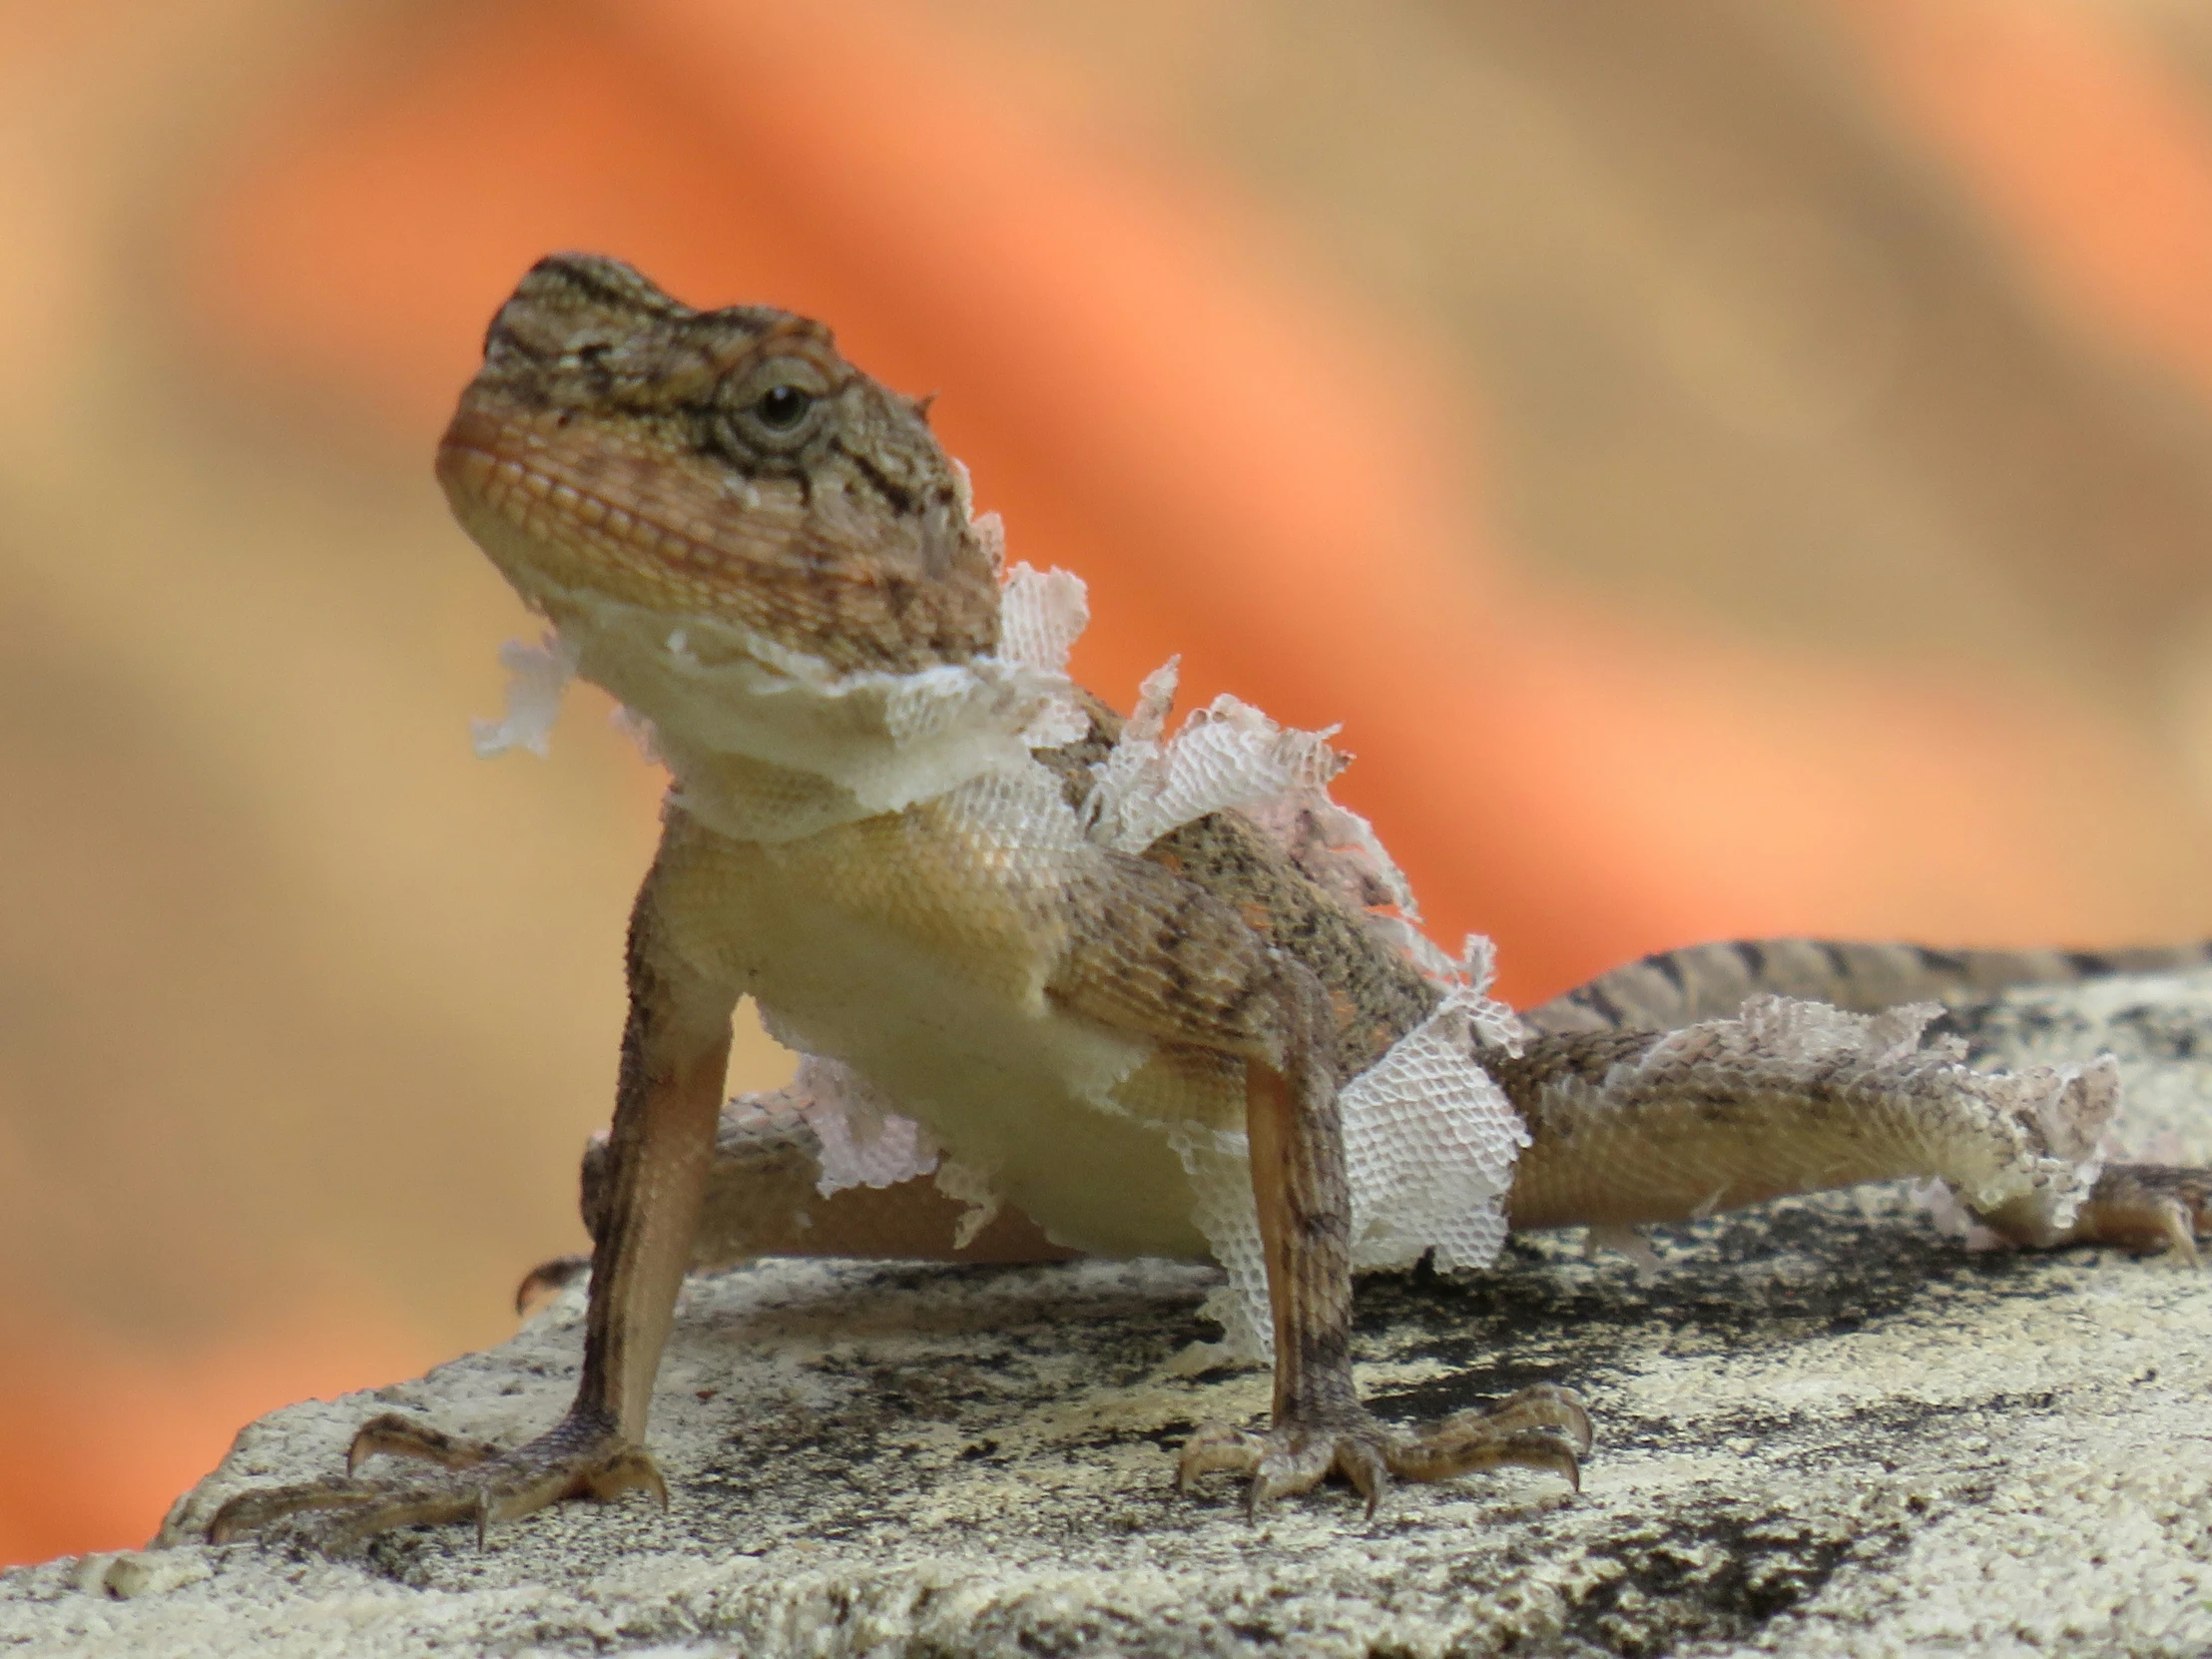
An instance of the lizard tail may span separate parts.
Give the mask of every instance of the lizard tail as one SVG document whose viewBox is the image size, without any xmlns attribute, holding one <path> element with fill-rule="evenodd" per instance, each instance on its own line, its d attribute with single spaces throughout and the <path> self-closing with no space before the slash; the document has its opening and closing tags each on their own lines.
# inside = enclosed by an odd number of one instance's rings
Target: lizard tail
<svg viewBox="0 0 2212 1659">
<path fill-rule="evenodd" d="M 1945 950 L 1917 945 L 1788 938 L 1720 941 L 1652 954 L 1605 973 L 1523 1014 L 1530 1026 L 1547 1033 L 1617 1030 L 1670 1030 L 1734 1013 L 1750 995 L 1776 994 L 1866 1013 L 1917 1001 L 1956 1002 L 2018 985 L 2065 983 L 2112 974 L 2184 971 L 2212 963 L 2212 942 L 2105 950 Z"/>
</svg>

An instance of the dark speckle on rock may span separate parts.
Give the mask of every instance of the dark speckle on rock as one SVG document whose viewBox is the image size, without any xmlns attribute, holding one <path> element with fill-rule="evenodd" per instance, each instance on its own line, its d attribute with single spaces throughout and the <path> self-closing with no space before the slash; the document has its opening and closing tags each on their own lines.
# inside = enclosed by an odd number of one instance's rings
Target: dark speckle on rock
<svg viewBox="0 0 2212 1659">
<path fill-rule="evenodd" d="M 146 1571 L 108 1556 L 0 1574 L 0 1645 L 42 1651 L 324 1653 L 390 1655 L 665 1650 L 757 1654 L 1355 1655 L 2212 1651 L 2203 1541 L 2212 1535 L 2212 1464 L 2197 1456 L 2212 1361 L 2212 1277 L 2096 1251 L 1976 1254 L 1939 1235 L 1900 1190 L 1865 1188 L 1654 1231 L 1656 1279 L 1570 1235 L 1521 1238 L 1485 1273 L 1384 1275 L 1362 1282 L 1356 1345 L 1364 1388 L 1387 1420 L 1430 1419 L 1547 1380 L 1582 1391 L 1597 1431 L 1578 1498 L 1552 1474 L 1510 1468 L 1392 1492 L 1372 1527 L 1344 1487 L 1273 1506 L 1251 1525 L 1232 1481 L 1172 1493 L 1173 1450 L 1196 1423 L 1258 1421 L 1269 1402 L 1264 1373 L 1167 1374 L 1164 1362 L 1210 1330 L 1196 1314 L 1213 1270 L 1152 1263 L 1005 1269 L 773 1261 L 690 1284 L 660 1380 L 652 1434 L 673 1501 L 572 1502 L 492 1529 L 482 1551 L 467 1527 L 407 1529 L 351 1559 L 325 1560 L 306 1537 L 180 1550 L 210 1570 Z M 238 1489 L 334 1471 L 354 1425 L 392 1403 L 460 1432 L 510 1443 L 550 1424 L 574 1387 L 581 1300 L 571 1288 L 510 1343 L 397 1388 L 290 1406 L 255 1423 L 174 1517 L 182 1540 Z M 2101 1041 L 2120 1054 L 2128 1093 L 2119 1129 L 2200 1161 L 2212 1152 L 2202 1037 L 2212 1030 L 2212 982 L 2148 982 L 2002 997 L 1954 1018 L 1989 1063 L 2064 1062 Z"/>
</svg>

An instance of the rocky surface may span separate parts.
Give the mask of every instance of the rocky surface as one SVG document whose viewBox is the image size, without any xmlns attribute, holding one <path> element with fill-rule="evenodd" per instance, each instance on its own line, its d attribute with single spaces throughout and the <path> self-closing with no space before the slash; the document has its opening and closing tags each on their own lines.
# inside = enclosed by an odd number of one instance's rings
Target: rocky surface
<svg viewBox="0 0 2212 1659">
<path fill-rule="evenodd" d="M 1545 1379 L 1580 1388 L 1599 1427 L 1582 1494 L 1522 1470 L 1399 1492 L 1372 1527 L 1341 1487 L 1247 1521 L 1227 1481 L 1185 1498 L 1168 1489 L 1173 1447 L 1195 1422 L 1264 1410 L 1262 1375 L 1167 1376 L 1164 1361 L 1210 1330 L 1195 1314 L 1211 1273 L 1172 1265 L 1079 1263 L 1035 1270 L 771 1262 L 692 1283 L 660 1383 L 654 1432 L 673 1500 L 571 1505 L 496 1529 L 483 1550 L 467 1528 L 414 1529 L 333 1562 L 304 1537 L 70 1559 L 0 1575 L 0 1647 L 47 1653 L 1337 1654 L 1629 1653 L 2203 1653 L 2212 1641 L 2212 1280 L 2169 1264 L 2079 1250 L 2036 1256 L 1967 1251 L 1895 1191 L 1860 1190 L 1658 1233 L 1656 1278 L 1562 1236 L 1517 1240 L 1496 1270 L 1451 1281 L 1422 1274 L 1365 1281 L 1360 1299 L 1362 1382 L 1386 1416 L 1427 1417 Z M 566 1403 L 579 1351 L 581 1301 L 572 1290 L 507 1345 L 375 1393 L 291 1406 L 254 1424 L 172 1517 L 168 1535 L 188 1540 L 231 1492 L 336 1469 L 354 1423 L 392 1405 L 503 1440 L 533 1433 Z M 2212 1157 L 2212 982 L 2192 978 L 2011 998 L 1954 1021 L 1992 1060 L 2113 1046 L 2129 1071 L 2126 1137 L 2171 1156 Z"/>
</svg>

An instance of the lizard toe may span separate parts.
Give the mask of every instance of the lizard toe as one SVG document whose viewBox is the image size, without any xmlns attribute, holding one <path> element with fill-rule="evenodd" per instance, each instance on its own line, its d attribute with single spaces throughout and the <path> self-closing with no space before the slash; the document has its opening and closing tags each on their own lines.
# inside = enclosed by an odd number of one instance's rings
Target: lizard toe
<svg viewBox="0 0 2212 1659">
<path fill-rule="evenodd" d="M 1274 1500 L 1311 1490 L 1339 1465 L 1341 1449 L 1349 1449 L 1346 1438 L 1327 1430 L 1312 1432 L 1293 1425 L 1278 1428 L 1263 1437 L 1266 1447 L 1252 1472 L 1246 1495 L 1247 1519 L 1256 1519 L 1260 1510 Z"/>
<path fill-rule="evenodd" d="M 303 1529 L 310 1544 L 330 1555 L 353 1553 L 377 1536 L 407 1525 L 474 1522 L 481 1545 L 491 1523 L 517 1518 L 567 1497 L 611 1499 L 636 1486 L 651 1490 L 667 1507 L 667 1485 L 650 1454 L 606 1427 L 572 1416 L 526 1445 L 503 1451 L 480 1442 L 449 1435 L 394 1413 L 364 1423 L 349 1449 L 347 1475 L 242 1493 L 225 1503 L 209 1525 L 210 1542 L 223 1543 L 270 1531 L 293 1515 L 318 1515 L 319 1523 Z M 398 1479 L 350 1473 L 363 1459 L 383 1452 L 423 1459 L 439 1466 L 412 1478 Z"/>
<path fill-rule="evenodd" d="M 1266 1436 L 1216 1422 L 1202 1427 L 1185 1443 L 1179 1458 L 1175 1487 L 1180 1491 L 1188 1492 L 1194 1489 L 1198 1477 L 1208 1473 L 1223 1471 L 1248 1473 L 1258 1468 L 1267 1451 Z"/>
<path fill-rule="evenodd" d="M 1245 1504 L 1250 1517 L 1274 1499 L 1310 1490 L 1333 1472 L 1343 1472 L 1370 1501 L 1371 1514 L 1386 1476 L 1385 1430 L 1372 1419 L 1335 1428 L 1309 1428 L 1294 1422 L 1263 1431 L 1248 1431 L 1221 1424 L 1205 1425 L 1186 1443 L 1179 1462 L 1177 1489 L 1190 1492 L 1199 1476 L 1220 1470 L 1249 1475 Z"/>
<path fill-rule="evenodd" d="M 384 1413 L 361 1424 L 350 1441 L 346 1456 L 347 1473 L 352 1476 L 370 1456 L 385 1454 L 410 1457 L 453 1469 L 469 1468 L 497 1457 L 502 1449 L 494 1444 L 447 1433 L 423 1421 L 397 1413 Z"/>
<path fill-rule="evenodd" d="M 1287 1422 L 1261 1432 L 1215 1424 L 1203 1427 L 1185 1444 L 1178 1469 L 1177 1488 L 1188 1492 L 1200 1475 L 1224 1470 L 1250 1475 L 1246 1506 L 1250 1515 L 1277 1498 L 1308 1491 L 1332 1474 L 1344 1476 L 1366 1500 L 1369 1519 L 1375 1516 L 1392 1478 L 1432 1482 L 1481 1469 L 1513 1465 L 1556 1472 L 1578 1491 L 1580 1464 L 1593 1442 L 1590 1418 L 1580 1398 L 1569 1389 L 1537 1383 L 1489 1407 L 1457 1412 L 1423 1434 L 1397 1434 L 1363 1410 L 1327 1423 Z"/>
<path fill-rule="evenodd" d="M 1587 1410 L 1576 1393 L 1550 1384 L 1538 1384 L 1521 1390 L 1490 1407 L 1456 1412 L 1425 1433 L 1392 1443 L 1389 1464 L 1391 1472 L 1407 1480 L 1432 1481 L 1506 1464 L 1555 1471 L 1578 1492 L 1580 1463 L 1592 1445 L 1593 1433 Z"/>
</svg>

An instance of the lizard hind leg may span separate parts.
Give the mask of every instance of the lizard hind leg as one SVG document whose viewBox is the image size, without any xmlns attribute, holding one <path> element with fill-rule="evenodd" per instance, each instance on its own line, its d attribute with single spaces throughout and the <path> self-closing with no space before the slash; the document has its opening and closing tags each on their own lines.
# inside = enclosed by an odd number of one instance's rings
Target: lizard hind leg
<svg viewBox="0 0 2212 1659">
<path fill-rule="evenodd" d="M 2201 1261 L 2196 1240 L 2212 1233 L 2212 1169 L 2146 1164 L 2106 1164 L 2069 1228 L 2053 1236 L 2035 1227 L 2032 1220 L 1999 1209 L 1978 1218 L 2011 1243 L 2029 1246 L 2099 1245 L 2126 1249 L 2139 1254 L 2168 1253 L 2178 1265 L 2197 1268 Z"/>
</svg>

